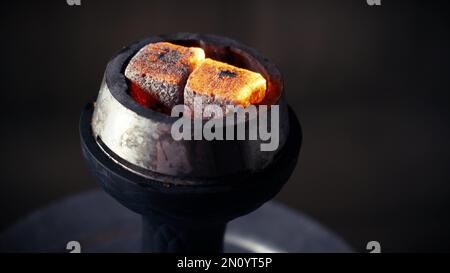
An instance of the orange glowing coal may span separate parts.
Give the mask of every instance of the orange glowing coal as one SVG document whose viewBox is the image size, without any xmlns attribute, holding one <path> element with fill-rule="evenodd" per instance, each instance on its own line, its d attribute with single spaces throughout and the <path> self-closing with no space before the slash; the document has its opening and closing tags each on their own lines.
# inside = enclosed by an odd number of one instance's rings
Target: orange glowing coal
<svg viewBox="0 0 450 273">
<path fill-rule="evenodd" d="M 223 105 L 229 104 L 245 106 L 261 102 L 265 95 L 266 89 L 266 80 L 258 73 L 248 70 L 236 67 L 232 65 L 210 59 L 205 59 L 192 73 L 189 77 L 184 92 L 185 102 L 196 96 L 202 96 L 209 103 Z"/>
<path fill-rule="evenodd" d="M 183 94 L 184 86 L 191 72 L 202 62 L 205 57 L 204 51 L 200 48 L 180 46 L 165 42 L 147 44 L 130 61 L 125 70 L 125 76 L 131 81 L 130 88 L 130 94 L 137 102 L 145 106 L 153 106 L 156 102 L 163 108 L 170 109 L 175 105 L 183 103 Z"/>
<path fill-rule="evenodd" d="M 190 107 L 194 97 L 202 97 L 206 103 L 224 106 L 230 104 L 244 106 L 261 103 L 266 93 L 266 81 L 261 74 L 222 62 L 206 58 L 203 49 L 194 47 L 187 47 L 176 45 L 167 42 L 151 43 L 142 48 L 130 61 L 125 71 L 125 75 L 130 81 L 130 94 L 138 103 L 156 110 L 168 113 L 173 106 L 184 103 Z"/>
</svg>

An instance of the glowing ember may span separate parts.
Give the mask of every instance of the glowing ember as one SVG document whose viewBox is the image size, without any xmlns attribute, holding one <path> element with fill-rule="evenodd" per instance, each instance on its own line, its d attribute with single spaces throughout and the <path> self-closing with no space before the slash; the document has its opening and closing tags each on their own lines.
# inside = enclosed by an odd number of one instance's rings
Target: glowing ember
<svg viewBox="0 0 450 273">
<path fill-rule="evenodd" d="M 129 91 L 134 100 L 143 105 L 157 111 L 169 114 L 173 106 L 185 103 L 193 110 L 194 98 L 201 97 L 204 104 L 215 104 L 220 106 L 233 105 L 246 106 L 260 103 L 266 95 L 266 80 L 258 73 L 204 57 L 206 53 L 200 48 L 180 46 L 165 42 L 151 43 L 142 48 L 130 61 L 125 71 L 125 76 L 130 80 Z"/>
<path fill-rule="evenodd" d="M 193 98 L 200 95 L 206 103 L 213 104 L 217 104 L 223 106 L 228 104 L 246 106 L 253 104 L 258 104 L 264 98 L 266 91 L 266 80 L 258 73 L 237 67 L 221 62 L 210 59 L 205 59 L 198 68 L 195 69 L 189 77 L 186 85 L 184 94 L 185 104 L 192 107 Z"/>
<path fill-rule="evenodd" d="M 154 106 L 156 102 L 161 106 L 170 109 L 175 105 L 183 103 L 183 90 L 190 73 L 205 59 L 205 54 L 202 48 L 186 47 L 180 46 L 165 42 L 151 43 L 142 48 L 130 61 L 125 71 L 125 76 L 131 81 L 130 88 L 130 95 L 139 103 L 148 107 Z"/>
</svg>

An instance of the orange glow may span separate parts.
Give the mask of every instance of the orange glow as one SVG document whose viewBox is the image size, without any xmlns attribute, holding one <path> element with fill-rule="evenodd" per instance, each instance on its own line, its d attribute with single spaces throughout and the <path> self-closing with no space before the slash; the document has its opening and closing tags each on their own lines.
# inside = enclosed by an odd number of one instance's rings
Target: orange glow
<svg viewBox="0 0 450 273">
<path fill-rule="evenodd" d="M 245 106 L 261 103 L 266 94 L 267 82 L 261 74 L 208 58 L 205 59 L 205 51 L 201 48 L 180 46 L 166 42 L 150 43 L 142 48 L 130 61 L 125 71 L 125 76 L 130 80 L 129 89 L 131 97 L 140 104 L 155 110 L 158 106 L 163 106 L 163 112 L 169 112 L 174 105 L 183 103 L 183 96 L 185 102 L 197 96 L 204 96 L 209 98 L 208 102 L 225 105 L 229 104 Z"/>
<path fill-rule="evenodd" d="M 185 90 L 189 90 L 193 92 L 197 95 L 212 96 L 217 101 L 223 103 L 230 103 L 238 105 L 247 106 L 251 104 L 256 104 L 262 101 L 266 92 L 266 80 L 258 73 L 221 62 L 210 59 L 205 59 L 189 76 Z"/>
<path fill-rule="evenodd" d="M 204 51 L 200 48 L 179 46 L 166 42 L 150 43 L 139 52 L 139 58 L 133 58 L 131 67 L 126 69 L 138 72 L 143 77 L 150 74 L 153 79 L 163 83 L 174 84 L 182 84 L 188 75 L 205 57 Z"/>
</svg>

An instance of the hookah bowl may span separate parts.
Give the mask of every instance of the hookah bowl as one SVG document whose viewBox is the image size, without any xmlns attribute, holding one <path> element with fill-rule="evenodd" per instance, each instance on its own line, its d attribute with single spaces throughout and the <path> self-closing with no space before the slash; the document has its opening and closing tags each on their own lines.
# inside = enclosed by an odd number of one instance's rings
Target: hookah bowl
<svg viewBox="0 0 450 273">
<path fill-rule="evenodd" d="M 82 153 L 90 171 L 106 192 L 126 207 L 142 216 L 142 252 L 222 252 L 224 235 L 227 222 L 251 212 L 275 196 L 286 182 L 295 168 L 300 149 L 302 137 L 301 127 L 295 114 L 285 101 L 281 76 L 276 67 L 253 49 L 225 37 L 184 33 L 171 35 L 153 36 L 124 48 L 108 63 L 97 100 L 87 104 L 82 111 L 79 125 Z M 203 48 L 207 56 L 261 73 L 267 80 L 267 94 L 263 103 L 279 106 L 279 145 L 276 150 L 267 152 L 260 151 L 261 140 L 199 141 L 174 140 L 171 136 L 171 126 L 178 119 L 142 106 L 133 100 L 128 93 L 128 84 L 123 72 L 129 60 L 146 44 L 161 41 Z"/>
</svg>

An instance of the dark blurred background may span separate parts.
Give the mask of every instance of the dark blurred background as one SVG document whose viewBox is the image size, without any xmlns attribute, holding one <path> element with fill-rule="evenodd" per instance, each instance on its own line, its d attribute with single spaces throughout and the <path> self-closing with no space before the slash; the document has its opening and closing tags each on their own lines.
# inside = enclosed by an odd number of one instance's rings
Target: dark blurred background
<svg viewBox="0 0 450 273">
<path fill-rule="evenodd" d="M 311 216 L 343 237 L 357 250 L 364 251 L 367 241 L 379 240 L 383 251 L 450 251 L 450 223 L 449 120 L 449 100 L 450 44 L 447 6 L 444 1 L 382 1 L 382 6 L 368 6 L 365 0 L 341 1 L 100 1 L 81 0 L 81 7 L 69 7 L 64 0 L 53 1 L 5 1 L 1 9 L 1 136 L 0 231 L 28 213 L 59 199 L 98 186 L 85 167 L 81 157 L 77 126 L 81 108 L 97 94 L 106 62 L 123 46 L 150 35 L 180 32 L 212 33 L 228 36 L 256 48 L 277 65 L 284 75 L 287 99 L 301 120 L 304 132 L 303 148 L 296 171 L 276 199 Z"/>
</svg>

